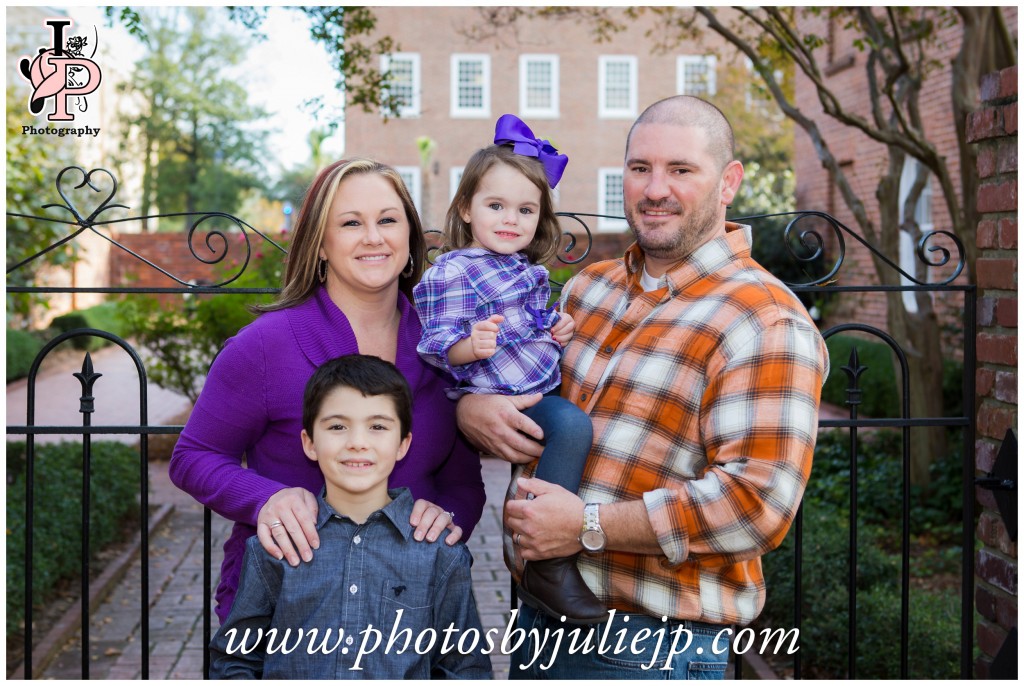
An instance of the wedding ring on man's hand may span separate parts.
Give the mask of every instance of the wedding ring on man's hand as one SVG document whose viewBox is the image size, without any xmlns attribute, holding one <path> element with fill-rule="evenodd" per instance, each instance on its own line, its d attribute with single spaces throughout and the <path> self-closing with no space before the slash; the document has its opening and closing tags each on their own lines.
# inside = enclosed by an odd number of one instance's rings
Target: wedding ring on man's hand
<svg viewBox="0 0 1024 686">
<path fill-rule="evenodd" d="M 273 529 L 277 527 L 282 526 L 282 522 L 279 520 L 275 520 L 269 524 L 269 528 Z"/>
<path fill-rule="evenodd" d="M 514 541 L 517 546 L 520 546 L 521 544 L 522 533 L 521 532 L 516 534 L 515 541 Z"/>
</svg>

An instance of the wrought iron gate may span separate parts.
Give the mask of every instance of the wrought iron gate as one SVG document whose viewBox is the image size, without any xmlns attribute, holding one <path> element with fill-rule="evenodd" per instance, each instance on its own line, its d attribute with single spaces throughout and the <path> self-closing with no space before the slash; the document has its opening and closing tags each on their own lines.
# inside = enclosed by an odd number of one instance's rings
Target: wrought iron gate
<svg viewBox="0 0 1024 686">
<path fill-rule="evenodd" d="M 963 430 L 963 503 L 960 677 L 971 678 L 973 643 L 974 439 L 975 357 L 975 286 L 952 284 L 963 269 L 965 251 L 957 238 L 946 232 L 927 232 L 918 244 L 918 257 L 926 266 L 945 267 L 952 273 L 937 283 L 918 281 L 840 222 L 821 212 L 797 212 L 737 219 L 753 225 L 756 237 L 759 222 L 784 217 L 787 222 L 782 238 L 795 261 L 803 264 L 822 257 L 828 242 L 837 255 L 826 273 L 806 282 L 787 282 L 794 293 L 817 296 L 895 291 L 957 294 L 963 298 L 961 320 L 964 365 L 962 417 L 910 417 L 907 356 L 896 340 L 879 328 L 860 323 L 839 324 L 823 331 L 824 338 L 852 330 L 887 343 L 898 360 L 903 389 L 900 418 L 864 418 L 858 416 L 861 368 L 855 348 L 850 360 L 832 360 L 833 367 L 841 367 L 849 379 L 848 418 L 819 421 L 819 427 L 849 430 L 851 476 L 850 491 L 849 678 L 856 675 L 857 468 L 859 431 L 885 426 L 902 432 L 903 504 L 901 551 L 901 678 L 907 678 L 910 568 L 909 474 L 910 454 L 909 432 L 912 427 L 953 427 Z M 139 435 L 139 463 L 141 562 L 143 583 L 140 601 L 143 646 L 149 643 L 147 502 L 148 492 L 148 436 L 180 433 L 182 425 L 148 425 L 145 365 L 132 345 L 112 333 L 94 329 L 77 329 L 51 339 L 35 359 L 28 376 L 27 424 L 7 427 L 7 435 L 26 436 L 26 452 L 25 613 L 25 675 L 33 676 L 32 598 L 35 436 L 42 434 L 81 436 L 83 469 L 82 500 L 82 641 L 89 645 L 88 559 L 91 438 L 97 435 L 124 434 Z M 7 293 L 34 294 L 102 293 L 110 295 L 157 294 L 237 296 L 276 293 L 276 287 L 242 288 L 230 286 L 248 267 L 252 251 L 251 237 L 258 236 L 285 255 L 285 250 L 266 235 L 236 217 L 220 212 L 109 218 L 99 216 L 124 205 L 112 204 L 117 190 L 117 180 L 104 169 L 64 168 L 55 180 L 61 203 L 42 205 L 63 213 L 35 216 L 8 213 L 8 221 L 49 222 L 69 226 L 68 235 L 30 256 L 14 256 L 17 261 L 7 268 L 8 276 L 89 231 L 179 284 L 173 287 L 142 287 L 123 284 L 106 287 L 57 287 L 8 285 Z M 90 423 L 95 401 L 91 387 L 99 374 L 87 352 L 80 372 L 74 375 L 81 381 L 81 426 L 45 426 L 35 424 L 35 386 L 41 362 L 62 342 L 83 337 L 101 337 L 122 348 L 133 360 L 140 383 L 140 423 L 126 426 L 98 426 Z M 181 235 L 186 248 L 197 261 L 214 265 L 228 258 L 232 244 L 221 227 L 210 231 L 205 245 L 215 253 L 212 258 L 198 256 L 193 243 L 198 227 L 214 218 L 228 223 L 244 240 L 244 253 L 236 272 L 210 285 L 195 285 L 131 250 L 96 228 L 163 217 L 183 217 L 191 228 Z M 847 241 L 857 241 L 909 281 L 906 286 L 834 285 L 845 261 Z M 794 627 L 801 628 L 803 510 L 796 519 Z M 209 644 L 211 584 L 211 512 L 206 509 L 204 554 L 205 642 Z M 573 227 L 586 243 L 575 258 L 562 260 L 573 265 L 586 259 L 593 241 L 586 219 L 600 215 L 560 213 L 578 224 Z M 106 199 L 86 215 L 72 201 L 64 179 L 69 176 L 74 190 L 87 189 Z M 956 255 L 932 242 L 940 234 L 952 242 Z M 82 650 L 82 678 L 89 677 L 89 650 Z M 142 650 L 142 677 L 149 677 L 149 651 Z M 796 679 L 801 677 L 803 668 L 798 652 L 794 668 Z M 576 248 L 577 237 L 569 236 L 566 251 Z M 805 252 L 800 254 L 792 249 L 797 240 Z M 800 222 L 814 222 L 811 228 L 799 229 Z M 939 257 L 930 262 L 925 251 Z"/>
</svg>

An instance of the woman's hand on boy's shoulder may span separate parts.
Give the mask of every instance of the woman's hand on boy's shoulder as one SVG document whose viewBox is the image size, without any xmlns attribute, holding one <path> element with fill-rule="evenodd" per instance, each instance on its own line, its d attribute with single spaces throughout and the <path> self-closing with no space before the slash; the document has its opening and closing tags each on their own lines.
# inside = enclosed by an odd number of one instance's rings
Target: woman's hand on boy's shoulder
<svg viewBox="0 0 1024 686">
<path fill-rule="evenodd" d="M 314 549 L 318 549 L 320 543 L 316 525 L 318 506 L 316 497 L 308 490 L 298 487 L 280 489 L 270 497 L 261 509 L 257 517 L 257 536 L 264 549 L 276 559 L 286 559 L 291 566 L 298 566 L 300 559 L 309 562 L 312 558 Z"/>
<path fill-rule="evenodd" d="M 451 531 L 444 540 L 447 545 L 453 545 L 462 539 L 463 529 L 454 522 L 454 513 L 443 510 L 440 506 L 423 499 L 417 499 L 414 503 L 412 513 L 410 517 L 410 524 L 415 528 L 413 534 L 415 540 L 420 541 L 425 540 L 435 542 L 446 528 Z"/>
</svg>

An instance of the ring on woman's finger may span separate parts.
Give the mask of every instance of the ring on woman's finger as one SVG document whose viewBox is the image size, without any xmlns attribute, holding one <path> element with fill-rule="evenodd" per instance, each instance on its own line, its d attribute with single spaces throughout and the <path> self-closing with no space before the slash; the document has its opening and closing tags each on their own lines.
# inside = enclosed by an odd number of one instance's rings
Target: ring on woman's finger
<svg viewBox="0 0 1024 686">
<path fill-rule="evenodd" d="M 517 546 L 520 546 L 521 544 L 522 533 L 521 532 L 516 534 L 515 541 L 514 541 Z"/>
<path fill-rule="evenodd" d="M 272 529 L 282 526 L 282 522 L 279 520 L 275 520 L 268 525 Z"/>
<path fill-rule="evenodd" d="M 455 514 L 454 511 L 445 511 L 445 513 L 449 518 L 451 523 L 453 523 L 455 518 Z"/>
</svg>

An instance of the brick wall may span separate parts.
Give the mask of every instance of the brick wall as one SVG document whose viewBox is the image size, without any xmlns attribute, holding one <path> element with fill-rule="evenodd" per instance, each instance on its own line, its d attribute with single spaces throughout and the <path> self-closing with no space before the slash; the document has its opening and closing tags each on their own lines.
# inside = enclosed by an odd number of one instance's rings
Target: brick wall
<svg viewBox="0 0 1024 686">
<path fill-rule="evenodd" d="M 978 332 L 977 337 L 977 394 L 980 401 L 977 418 L 977 469 L 980 475 L 991 471 L 1007 429 L 1017 432 L 1017 366 L 1018 362 L 1017 305 L 1018 262 L 1017 249 L 1017 67 L 985 76 L 980 87 L 985 106 L 968 119 L 968 140 L 977 146 L 979 179 L 978 208 L 981 215 L 977 231 Z M 1010 540 L 997 509 L 992 491 L 978 489 L 977 496 L 981 510 L 977 534 L 982 544 L 976 560 L 976 600 L 979 619 L 975 638 L 981 654 L 976 663 L 976 677 L 987 678 L 992 660 L 1003 644 L 1009 630 L 1017 626 L 1017 585 L 1018 567 L 1016 542 Z"/>
<path fill-rule="evenodd" d="M 188 232 L 116 234 L 113 238 L 126 248 L 185 282 L 199 284 L 210 284 L 222 282 L 230 265 L 239 264 L 245 257 L 245 241 L 241 233 L 227 234 L 226 242 L 220 237 L 196 231 L 192 239 L 192 248 L 199 257 L 209 261 L 226 252 L 224 259 L 216 264 L 206 264 L 190 252 Z M 182 285 L 125 251 L 113 246 L 110 250 L 110 284 L 114 286 L 157 288 L 176 288 Z M 277 254 L 277 249 L 263 241 L 258 235 L 250 235 L 251 258 L 258 258 L 265 252 L 268 256 Z M 166 302 L 173 302 L 180 299 L 180 294 L 156 296 Z"/>
</svg>

